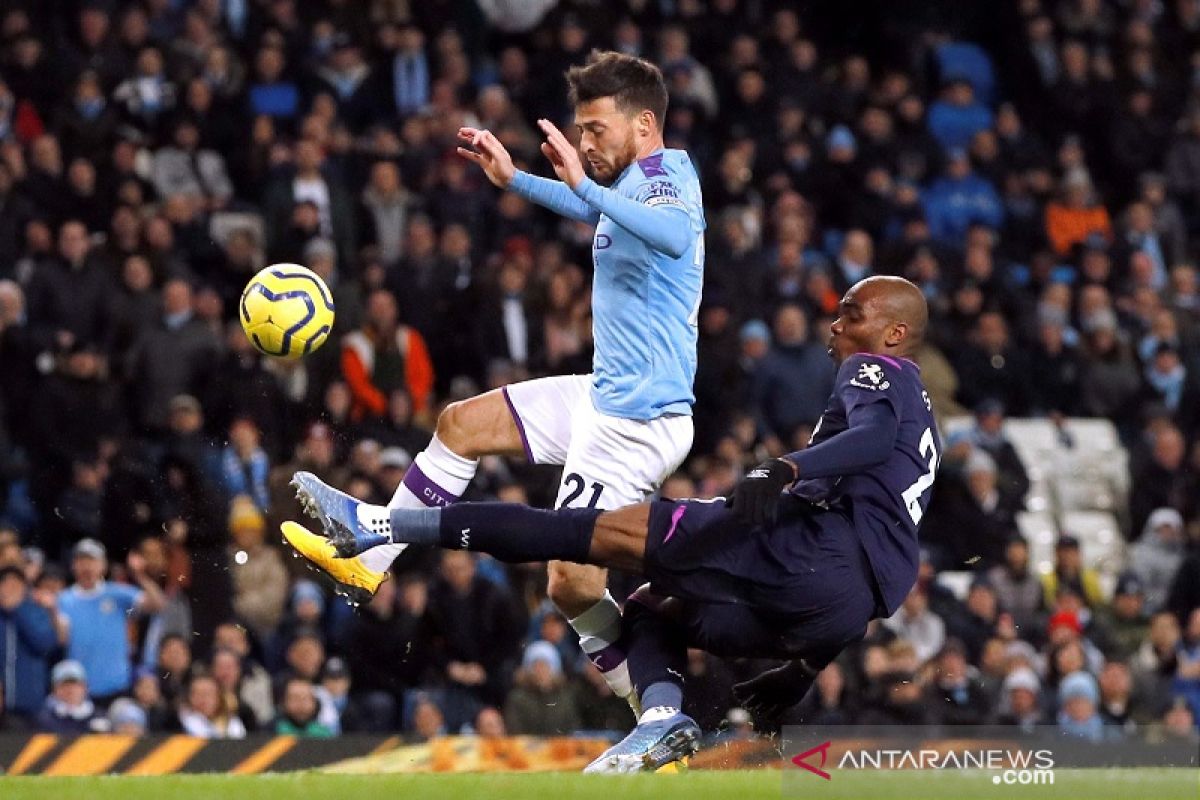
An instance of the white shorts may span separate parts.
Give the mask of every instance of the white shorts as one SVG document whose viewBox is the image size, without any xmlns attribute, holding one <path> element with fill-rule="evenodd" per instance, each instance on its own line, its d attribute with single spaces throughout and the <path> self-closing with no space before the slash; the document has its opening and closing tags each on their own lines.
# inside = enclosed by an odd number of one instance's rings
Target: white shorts
<svg viewBox="0 0 1200 800">
<path fill-rule="evenodd" d="M 643 501 L 653 494 L 667 477 L 678 468 L 690 450 L 693 438 L 693 423 L 691 415 L 670 415 L 651 420 L 634 420 L 605 415 L 594 408 L 591 397 L 591 375 L 571 375 L 537 379 L 505 386 L 503 392 L 521 433 L 526 455 L 531 463 L 564 465 L 556 507 L 587 507 L 613 509 Z"/>
</svg>

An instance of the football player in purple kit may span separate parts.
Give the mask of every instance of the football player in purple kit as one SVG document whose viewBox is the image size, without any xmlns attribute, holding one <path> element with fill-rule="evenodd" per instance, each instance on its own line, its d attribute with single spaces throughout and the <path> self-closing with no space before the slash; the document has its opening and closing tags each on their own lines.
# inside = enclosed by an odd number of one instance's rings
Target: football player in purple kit
<svg viewBox="0 0 1200 800">
<path fill-rule="evenodd" d="M 544 511 L 511 504 L 471 503 L 412 511 L 362 504 L 302 472 L 293 480 L 308 510 L 316 516 L 341 557 L 350 557 L 382 542 L 402 542 L 481 551 L 508 562 L 559 559 L 644 573 L 650 580 L 628 599 L 622 629 L 632 679 L 645 710 L 634 730 L 591 764 L 586 772 L 623 772 L 653 769 L 694 752 L 701 731 L 681 710 L 687 646 L 699 647 L 719 655 L 786 659 L 789 663 L 736 687 L 741 703 L 763 714 L 777 713 L 802 699 L 816 674 L 846 646 L 863 638 L 869 620 L 892 615 L 915 583 L 918 569 L 918 526 L 927 507 L 941 452 L 930 401 L 911 355 L 922 341 L 929 314 L 920 289 L 902 278 L 878 276 L 862 280 L 846 292 L 830 332 L 829 352 L 839 366 L 835 388 L 807 449 L 760 463 L 741 480 L 728 500 L 660 500 L 607 511 L 579 508 Z"/>
</svg>

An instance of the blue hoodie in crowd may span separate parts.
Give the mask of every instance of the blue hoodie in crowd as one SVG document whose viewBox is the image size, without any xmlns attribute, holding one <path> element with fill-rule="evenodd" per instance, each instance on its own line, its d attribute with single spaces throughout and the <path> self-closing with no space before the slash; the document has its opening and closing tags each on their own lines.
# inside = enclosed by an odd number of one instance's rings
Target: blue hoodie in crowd
<svg viewBox="0 0 1200 800">
<path fill-rule="evenodd" d="M 27 597 L 12 610 L 0 609 L 0 680 L 3 684 L 5 709 L 10 713 L 32 716 L 40 710 L 48 692 L 49 657 L 56 648 L 57 638 L 49 613 Z"/>
<path fill-rule="evenodd" d="M 960 246 L 968 229 L 972 224 L 981 223 L 997 230 L 1004 221 L 1004 207 L 995 189 L 989 181 L 972 173 L 960 178 L 944 176 L 933 181 L 921 196 L 932 239 L 953 246 Z"/>
</svg>

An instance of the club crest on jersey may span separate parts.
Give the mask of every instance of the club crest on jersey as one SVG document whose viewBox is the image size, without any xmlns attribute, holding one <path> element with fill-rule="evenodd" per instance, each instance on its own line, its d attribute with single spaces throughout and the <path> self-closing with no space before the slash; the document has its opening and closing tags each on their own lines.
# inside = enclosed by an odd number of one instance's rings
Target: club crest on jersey
<svg viewBox="0 0 1200 800">
<path fill-rule="evenodd" d="M 875 391 L 887 390 L 890 386 L 890 382 L 886 378 L 883 368 L 877 363 L 866 362 L 860 365 L 857 375 L 849 381 L 850 385 L 860 388 Z"/>
</svg>

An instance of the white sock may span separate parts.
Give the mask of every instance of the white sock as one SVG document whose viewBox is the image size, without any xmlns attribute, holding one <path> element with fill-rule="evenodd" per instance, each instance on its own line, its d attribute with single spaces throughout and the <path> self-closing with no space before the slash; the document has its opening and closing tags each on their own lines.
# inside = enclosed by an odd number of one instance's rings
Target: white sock
<svg viewBox="0 0 1200 800">
<path fill-rule="evenodd" d="M 638 719 L 638 725 L 642 724 L 668 718 L 680 713 L 680 709 L 666 706 L 656 706 L 647 709 L 642 713 Z"/>
<path fill-rule="evenodd" d="M 448 505 L 458 500 L 473 479 L 478 466 L 478 460 L 464 458 L 447 448 L 435 434 L 427 448 L 417 455 L 387 507 L 416 509 Z M 367 551 L 360 556 L 364 565 L 375 571 L 384 571 L 408 545 L 400 543 L 377 546 Z"/>
<path fill-rule="evenodd" d="M 581 649 L 601 671 L 615 695 L 626 698 L 634 692 L 624 654 L 611 647 L 618 640 L 621 630 L 621 616 L 619 608 L 610 592 L 606 591 L 604 597 L 590 608 L 569 622 L 579 636 Z"/>
</svg>

